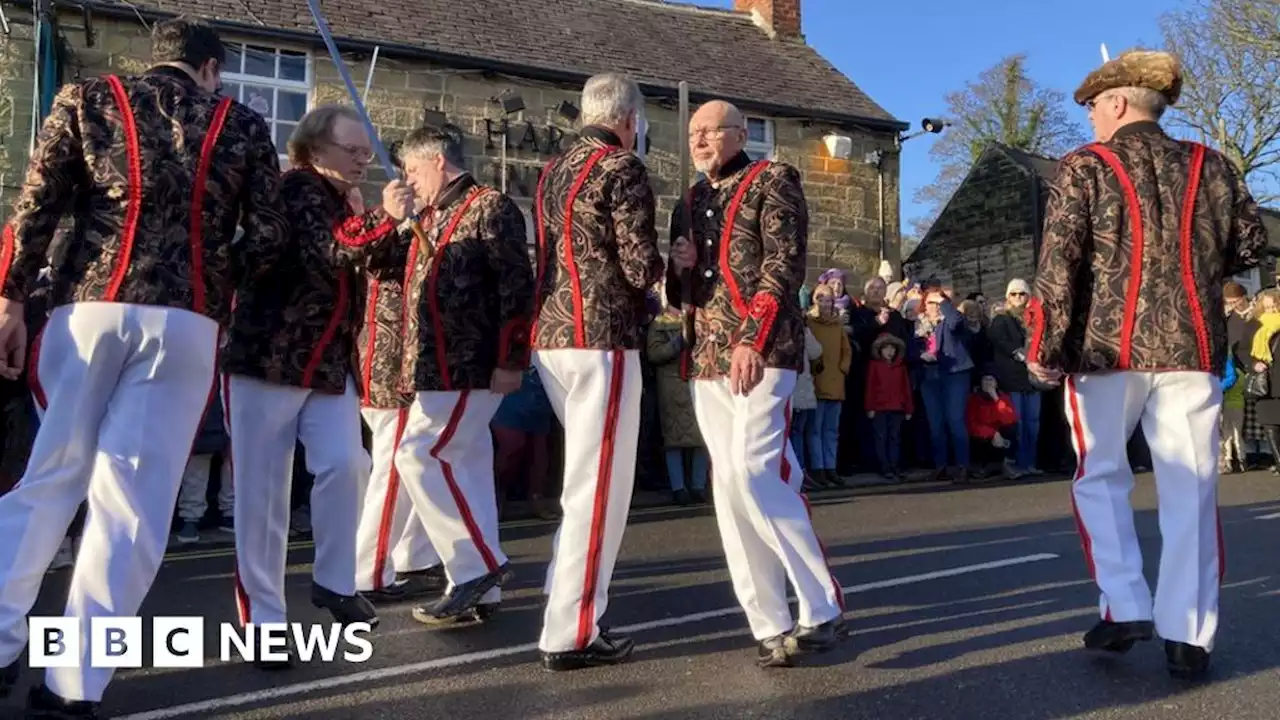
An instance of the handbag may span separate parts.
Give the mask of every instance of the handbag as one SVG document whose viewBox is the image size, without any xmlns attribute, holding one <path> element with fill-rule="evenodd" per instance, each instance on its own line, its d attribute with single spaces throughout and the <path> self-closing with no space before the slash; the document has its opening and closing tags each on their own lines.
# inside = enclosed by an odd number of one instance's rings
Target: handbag
<svg viewBox="0 0 1280 720">
<path fill-rule="evenodd" d="M 1244 389 L 1246 395 L 1255 399 L 1262 399 L 1271 397 L 1270 390 L 1269 371 L 1262 372 L 1250 372 L 1247 376 Z"/>
</svg>

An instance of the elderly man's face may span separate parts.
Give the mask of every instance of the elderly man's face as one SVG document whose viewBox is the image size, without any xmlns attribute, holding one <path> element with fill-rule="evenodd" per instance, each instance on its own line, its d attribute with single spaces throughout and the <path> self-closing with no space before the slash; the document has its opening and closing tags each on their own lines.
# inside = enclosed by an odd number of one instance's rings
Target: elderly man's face
<svg viewBox="0 0 1280 720">
<path fill-rule="evenodd" d="M 882 278 L 874 278 L 869 281 L 865 287 L 865 301 L 871 304 L 878 304 L 884 302 L 887 286 Z"/>
<path fill-rule="evenodd" d="M 693 164 L 697 170 L 715 177 L 721 167 L 744 149 L 747 137 L 744 117 L 733 105 L 719 101 L 712 101 L 702 106 L 690 119 L 688 141 Z"/>
</svg>

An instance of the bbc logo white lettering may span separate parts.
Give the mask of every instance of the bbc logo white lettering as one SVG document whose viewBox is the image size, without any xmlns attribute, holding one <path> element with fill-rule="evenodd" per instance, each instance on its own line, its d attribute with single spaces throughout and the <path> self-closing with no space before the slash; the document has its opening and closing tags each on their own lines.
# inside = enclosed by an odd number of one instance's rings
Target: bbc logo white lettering
<svg viewBox="0 0 1280 720">
<path fill-rule="evenodd" d="M 337 624 L 271 623 L 243 627 L 222 622 L 219 626 L 218 659 L 222 662 L 278 661 L 287 659 L 288 648 L 292 645 L 300 661 L 364 663 L 372 657 L 372 644 L 366 636 L 372 632 L 368 623 Z M 90 620 L 88 637 L 84 636 L 79 619 L 58 617 L 30 617 L 30 667 L 79 667 L 86 657 L 91 667 L 118 668 L 143 668 L 144 622 L 140 617 L 97 617 Z M 150 620 L 151 666 L 159 668 L 201 668 L 206 663 L 205 620 L 199 617 L 157 617 Z"/>
</svg>

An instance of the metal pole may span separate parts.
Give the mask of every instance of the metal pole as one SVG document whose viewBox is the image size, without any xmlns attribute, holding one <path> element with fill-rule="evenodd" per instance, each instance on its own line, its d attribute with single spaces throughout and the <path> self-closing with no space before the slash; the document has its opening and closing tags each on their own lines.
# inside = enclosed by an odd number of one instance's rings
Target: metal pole
<svg viewBox="0 0 1280 720">
<path fill-rule="evenodd" d="M 367 97 L 371 87 L 380 50 L 380 46 L 375 46 L 372 56 L 371 61 L 362 95 L 362 101 L 367 102 Z"/>
<path fill-rule="evenodd" d="M 679 172 L 677 186 L 681 196 L 682 212 L 682 224 L 687 241 L 691 243 L 700 256 L 700 250 L 692 231 L 692 193 L 687 191 L 691 187 L 690 172 L 689 125 L 690 119 L 689 86 L 687 81 L 681 81 L 678 85 L 679 111 L 678 110 Z M 692 353 L 695 340 L 694 325 L 693 291 L 694 275 L 692 269 L 681 272 L 680 277 L 683 353 Z"/>
<path fill-rule="evenodd" d="M 502 122 L 503 132 L 503 139 L 501 149 L 501 192 L 506 196 L 508 181 L 507 153 L 508 135 L 509 131 L 505 117 Z"/>
<path fill-rule="evenodd" d="M 880 239 L 879 243 L 880 259 L 882 261 L 886 259 L 886 248 L 887 240 L 886 233 L 885 210 L 884 171 L 883 166 L 884 158 L 883 154 L 877 166 L 878 186 L 878 208 Z"/>
</svg>

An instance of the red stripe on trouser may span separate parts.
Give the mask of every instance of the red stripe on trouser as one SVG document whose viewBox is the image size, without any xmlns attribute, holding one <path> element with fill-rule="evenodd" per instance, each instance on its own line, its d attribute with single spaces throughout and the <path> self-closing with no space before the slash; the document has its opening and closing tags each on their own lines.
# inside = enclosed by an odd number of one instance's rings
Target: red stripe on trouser
<svg viewBox="0 0 1280 720">
<path fill-rule="evenodd" d="M 231 390 L 231 378 L 229 374 L 223 374 L 223 415 L 227 433 L 227 451 L 224 458 L 230 469 L 229 476 L 234 491 L 235 484 L 235 470 L 232 447 Z M 240 577 L 237 558 L 234 564 L 233 576 L 234 588 L 238 617 L 242 626 L 248 624 L 251 619 L 251 607 L 249 597 L 243 585 Z"/>
<path fill-rule="evenodd" d="M 594 600 L 596 592 L 607 515 L 612 469 L 624 382 L 626 358 L 623 351 L 617 350 L 611 352 L 611 373 L 600 452 L 584 584 L 579 607 L 579 619 L 576 645 L 577 649 L 585 649 L 591 642 L 595 627 Z"/>
<path fill-rule="evenodd" d="M 465 497 L 455 480 L 451 464 L 439 458 L 439 454 L 445 448 L 455 434 L 465 412 L 469 391 L 465 390 L 461 392 L 445 428 L 435 446 L 431 449 L 430 454 L 440 465 L 444 478 L 457 506 L 459 514 L 489 573 L 495 572 L 498 568 L 495 558 L 476 522 Z"/>
<path fill-rule="evenodd" d="M 1070 416 L 1069 421 L 1077 450 L 1078 461 L 1071 491 L 1071 499 L 1073 514 L 1090 576 L 1096 582 L 1096 570 L 1092 552 L 1092 542 L 1086 527 L 1080 514 L 1075 494 L 1075 484 L 1081 480 L 1085 473 L 1087 454 L 1086 441 L 1078 395 L 1076 390 L 1074 377 L 1068 376 L 1065 388 L 1068 398 Z M 1111 611 L 1109 605 L 1105 609 L 1104 618 L 1111 621 Z"/>
<path fill-rule="evenodd" d="M 388 472 L 388 482 L 384 496 L 375 555 L 372 582 L 373 589 L 380 590 L 384 588 L 383 578 L 389 553 L 390 538 L 400 486 L 400 476 L 394 460 L 407 422 L 408 409 L 400 409 L 397 414 L 396 428 L 390 455 L 391 460 Z"/>
<path fill-rule="evenodd" d="M 819 536 L 816 529 L 813 525 L 811 506 L 806 495 L 802 493 L 798 493 L 804 505 L 813 531 L 823 557 L 824 563 L 828 570 L 829 577 L 838 605 L 843 613 L 846 609 L 844 593 L 843 589 L 839 582 L 830 570 L 829 556 L 825 545 Z"/>
</svg>

